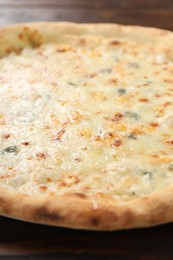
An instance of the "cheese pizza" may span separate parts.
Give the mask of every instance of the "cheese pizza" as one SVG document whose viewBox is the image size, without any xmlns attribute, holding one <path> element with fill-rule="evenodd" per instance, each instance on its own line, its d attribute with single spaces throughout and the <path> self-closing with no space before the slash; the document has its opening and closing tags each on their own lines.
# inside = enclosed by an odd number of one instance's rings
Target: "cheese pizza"
<svg viewBox="0 0 173 260">
<path fill-rule="evenodd" d="M 152 28 L 146 28 L 138 26 L 125 26 L 113 24 L 79 24 L 62 22 L 60 23 L 32 23 L 8 26 L 0 29 L 0 189 L 0 214 L 4 216 L 37 223 L 65 227 L 95 230 L 113 230 L 152 226 L 173 221 L 173 32 Z"/>
</svg>

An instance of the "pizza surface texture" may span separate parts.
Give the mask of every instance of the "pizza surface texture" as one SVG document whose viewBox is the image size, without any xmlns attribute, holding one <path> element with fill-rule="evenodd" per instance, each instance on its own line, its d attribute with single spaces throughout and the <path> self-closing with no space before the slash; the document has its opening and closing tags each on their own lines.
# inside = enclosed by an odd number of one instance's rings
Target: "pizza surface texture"
<svg viewBox="0 0 173 260">
<path fill-rule="evenodd" d="M 57 226 L 96 230 L 113 230 L 152 226 L 173 221 L 173 33 L 158 29 L 135 26 L 124 26 L 112 24 L 78 24 L 77 23 L 36 23 L 16 25 L 0 29 L 0 189 L 0 215 L 33 222 Z"/>
</svg>

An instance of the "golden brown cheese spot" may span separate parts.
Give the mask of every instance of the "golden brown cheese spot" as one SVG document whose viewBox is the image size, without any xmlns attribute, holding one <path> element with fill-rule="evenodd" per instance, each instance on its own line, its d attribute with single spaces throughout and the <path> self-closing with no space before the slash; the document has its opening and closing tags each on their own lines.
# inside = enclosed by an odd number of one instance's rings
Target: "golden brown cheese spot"
<svg viewBox="0 0 173 260">
<path fill-rule="evenodd" d="M 46 159 L 46 155 L 45 154 L 40 152 L 41 153 L 37 153 L 36 156 L 37 159 L 38 157 L 38 160 L 42 160 Z"/>
<path fill-rule="evenodd" d="M 58 52 L 62 53 L 67 52 L 72 50 L 70 46 L 67 45 L 57 48 L 57 52 Z"/>
<path fill-rule="evenodd" d="M 132 129 L 131 133 L 136 135 L 140 135 L 144 134 L 143 128 L 141 127 L 136 127 Z"/>
<path fill-rule="evenodd" d="M 4 133 L 3 135 L 2 133 L 2 138 L 5 139 L 9 139 L 10 138 L 10 134 Z"/>
<path fill-rule="evenodd" d="M 122 145 L 122 141 L 119 139 L 115 139 L 112 144 L 114 146 L 118 147 Z"/>
<path fill-rule="evenodd" d="M 76 193 L 72 194 L 80 198 L 84 199 L 88 198 L 87 195 L 86 195 L 82 193 Z"/>
<path fill-rule="evenodd" d="M 60 141 L 62 137 L 65 132 L 65 129 L 61 129 L 61 130 L 57 132 L 54 138 L 54 140 L 56 140 Z"/>
<path fill-rule="evenodd" d="M 173 145 L 173 140 L 168 140 L 170 141 L 166 141 L 166 144 Z"/>
<path fill-rule="evenodd" d="M 107 99 L 105 95 L 101 92 L 92 92 L 91 95 L 96 101 L 105 101 Z"/>
<path fill-rule="evenodd" d="M 39 188 L 40 190 L 45 191 L 47 190 L 47 186 L 45 185 L 40 185 Z"/>
<path fill-rule="evenodd" d="M 152 122 L 148 124 L 151 125 L 149 126 L 156 127 L 160 125 L 156 122 Z"/>
<path fill-rule="evenodd" d="M 21 145 L 26 146 L 30 145 L 30 142 L 22 142 Z"/>
<path fill-rule="evenodd" d="M 113 46 L 117 46 L 123 44 L 121 42 L 117 40 L 114 40 L 109 43 L 109 44 Z"/>
<path fill-rule="evenodd" d="M 148 102 L 150 101 L 146 98 L 140 98 L 139 101 L 142 102 Z"/>
<path fill-rule="evenodd" d="M 84 129 L 80 129 L 79 132 L 80 136 L 83 137 L 91 137 L 92 134 L 90 129 L 86 128 L 82 128 Z"/>
<path fill-rule="evenodd" d="M 82 119 L 82 115 L 78 112 L 72 112 L 71 115 L 71 120 L 75 122 L 77 122 Z"/>
<path fill-rule="evenodd" d="M 117 78 L 113 78 L 108 80 L 108 84 L 113 85 L 117 85 L 115 84 L 119 81 L 118 80 Z"/>
</svg>

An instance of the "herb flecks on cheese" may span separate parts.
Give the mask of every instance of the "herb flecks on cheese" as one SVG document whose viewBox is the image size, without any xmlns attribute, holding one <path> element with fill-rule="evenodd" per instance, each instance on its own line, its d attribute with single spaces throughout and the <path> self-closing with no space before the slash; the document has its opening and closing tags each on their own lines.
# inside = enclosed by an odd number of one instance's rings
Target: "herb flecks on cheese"
<svg viewBox="0 0 173 260">
<path fill-rule="evenodd" d="M 170 76 L 173 70 L 173 62 L 167 58 L 161 50 L 150 48 L 148 44 L 141 45 L 134 42 L 117 41 L 116 39 L 84 38 L 78 40 L 72 39 L 71 45 L 67 44 L 46 44 L 34 49 L 26 48 L 18 54 L 12 54 L 0 60 L 0 182 L 2 186 L 17 190 L 25 194 L 48 194 L 52 192 L 62 194 L 67 191 L 99 195 L 103 194 L 111 195 L 115 198 L 128 198 L 146 195 L 173 184 L 173 93 L 172 80 Z"/>
</svg>

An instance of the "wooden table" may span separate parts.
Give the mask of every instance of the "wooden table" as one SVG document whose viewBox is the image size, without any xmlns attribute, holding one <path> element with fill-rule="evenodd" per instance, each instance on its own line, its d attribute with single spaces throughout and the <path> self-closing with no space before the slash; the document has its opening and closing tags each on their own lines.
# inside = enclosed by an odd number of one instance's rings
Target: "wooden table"
<svg viewBox="0 0 173 260">
<path fill-rule="evenodd" d="M 20 255 L 22 259 L 34 259 L 52 259 L 69 260 L 78 258 L 84 260 L 100 259 L 137 260 L 135 259 L 144 260 L 154 260 L 163 259 L 161 260 L 173 259 L 173 224 L 169 224 L 154 228 L 112 232 L 94 232 L 65 229 L 45 226 L 22 222 L 20 221 L 11 220 L 1 217 L 0 220 L 0 259 L 3 259 L 2 256 L 17 256 L 18 260 Z"/>
<path fill-rule="evenodd" d="M 112 22 L 126 24 L 138 24 L 146 26 L 153 26 L 171 30 L 173 30 L 173 0 L 0 0 L 0 25 L 7 25 L 5 24 L 33 21 L 62 21 L 89 22 Z"/>
<path fill-rule="evenodd" d="M 123 260 L 128 259 L 150 260 L 163 259 L 173 259 L 173 224 L 169 224 L 158 227 L 141 230 L 136 230 L 112 232 L 95 232 L 71 230 L 67 229 L 50 227 L 22 222 L 0 217 L 0 259 L 8 259 L 12 256 L 16 256 L 16 259 L 77 259 L 75 258 L 84 259 L 119 259 Z M 147 26 L 153 26 L 173 30 L 173 0 L 106 0 L 80 0 L 0 0 L 0 26 L 15 23 L 33 21 L 58 21 L 93 22 L 113 22 L 125 24 L 137 24 Z"/>
</svg>

